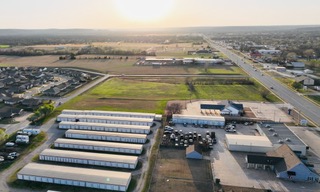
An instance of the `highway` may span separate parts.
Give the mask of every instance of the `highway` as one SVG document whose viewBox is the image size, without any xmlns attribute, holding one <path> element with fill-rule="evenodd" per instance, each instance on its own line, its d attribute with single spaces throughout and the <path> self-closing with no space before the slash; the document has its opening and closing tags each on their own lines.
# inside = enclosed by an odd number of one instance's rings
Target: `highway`
<svg viewBox="0 0 320 192">
<path fill-rule="evenodd" d="M 243 60 L 243 58 L 235 54 L 226 48 L 216 44 L 206 36 L 203 36 L 206 41 L 213 47 L 220 51 L 228 57 L 252 77 L 256 79 L 262 83 L 266 87 L 271 91 L 278 96 L 284 101 L 290 104 L 302 115 L 306 117 L 319 127 L 320 125 L 320 107 L 311 102 L 302 96 L 298 95 L 297 93 L 285 86 L 280 83 L 268 75 L 262 73 L 261 71 L 257 70 L 249 64 L 245 63 Z M 273 89 L 269 88 L 273 87 Z"/>
</svg>

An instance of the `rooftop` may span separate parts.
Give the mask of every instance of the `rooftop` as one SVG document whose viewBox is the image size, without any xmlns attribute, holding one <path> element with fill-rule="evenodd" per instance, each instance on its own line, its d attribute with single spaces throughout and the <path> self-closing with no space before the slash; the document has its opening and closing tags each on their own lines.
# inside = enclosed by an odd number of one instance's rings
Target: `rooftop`
<svg viewBox="0 0 320 192">
<path fill-rule="evenodd" d="M 235 134 L 237 135 L 231 134 L 226 134 L 226 139 L 227 139 L 229 144 L 240 145 L 249 145 L 258 146 L 267 147 L 271 147 L 273 146 L 268 137 L 264 136 L 257 136 L 245 135 L 241 135 Z"/>
<path fill-rule="evenodd" d="M 69 122 L 63 121 L 58 124 L 60 125 L 70 125 L 87 126 L 103 127 L 114 128 L 125 128 L 138 129 L 149 130 L 150 128 L 150 126 L 131 125 L 121 124 L 113 124 L 99 123 L 83 122 Z"/>
<path fill-rule="evenodd" d="M 69 139 L 59 138 L 54 142 L 56 143 L 71 144 L 86 145 L 95 146 L 112 147 L 122 148 L 135 149 L 139 150 L 143 148 L 143 145 L 137 144 L 117 143 L 119 142 L 107 142 L 95 141 L 85 140 Z"/>
<path fill-rule="evenodd" d="M 76 130 L 68 129 L 65 134 L 76 134 L 91 135 L 108 136 L 122 137 L 137 138 L 146 139 L 147 137 L 147 135 L 143 134 L 132 134 L 124 133 L 110 132 L 106 132 L 92 131 Z"/>
<path fill-rule="evenodd" d="M 131 173 L 120 172 L 112 171 L 100 170 L 96 169 L 80 168 L 65 166 L 60 166 L 43 164 L 35 163 L 29 163 L 17 173 L 19 174 L 26 175 L 40 176 L 44 177 L 53 178 L 67 179 L 81 181 L 105 184 L 111 184 L 118 185 L 127 186 L 131 179 Z"/>
<path fill-rule="evenodd" d="M 191 115 L 187 115 L 173 114 L 173 118 L 178 118 L 182 119 L 180 118 L 196 119 L 199 120 L 197 119 L 206 120 L 216 120 L 225 121 L 225 118 L 221 116 L 203 116 Z"/>
<path fill-rule="evenodd" d="M 155 114 L 153 113 L 145 113 L 131 112 L 127 112 L 111 111 L 107 111 L 91 110 L 72 110 L 66 109 L 62 111 L 61 114 L 64 114 L 70 112 L 82 113 L 86 114 L 89 113 L 93 113 L 110 114 L 117 114 L 122 115 L 120 114 L 126 115 L 124 114 L 128 115 L 126 114 L 133 115 L 140 115 L 151 116 L 155 116 Z"/>
<path fill-rule="evenodd" d="M 122 163 L 128 163 L 133 164 L 137 163 L 138 159 L 138 157 L 137 156 L 119 155 L 108 154 L 104 153 L 84 152 L 68 150 L 47 149 L 46 149 L 40 153 L 40 156 L 49 156 L 62 157 L 71 158 L 84 159 L 93 160 L 108 161 Z"/>
<path fill-rule="evenodd" d="M 290 145 L 307 145 L 291 131 L 288 127 L 283 124 L 279 123 L 280 124 L 270 124 L 272 129 L 272 131 L 268 130 L 271 128 L 265 128 L 265 125 L 257 125 L 260 126 L 264 133 L 269 139 L 273 144 L 280 144 L 278 140 L 282 140 L 283 143 Z M 276 135 L 278 136 L 273 136 L 274 133 L 278 134 Z M 288 138 L 290 141 L 285 140 Z"/>
<path fill-rule="evenodd" d="M 153 122 L 153 119 L 149 118 L 140 118 L 122 117 L 108 116 L 104 116 L 86 115 L 73 115 L 65 114 L 61 114 L 57 117 L 60 118 L 68 118 L 85 119 L 99 119 L 106 120 L 123 121 L 140 122 Z"/>
</svg>

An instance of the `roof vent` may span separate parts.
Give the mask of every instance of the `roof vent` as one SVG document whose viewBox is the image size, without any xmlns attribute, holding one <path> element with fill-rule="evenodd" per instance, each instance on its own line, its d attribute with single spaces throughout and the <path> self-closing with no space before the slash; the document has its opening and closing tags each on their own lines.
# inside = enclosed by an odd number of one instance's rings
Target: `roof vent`
<svg viewBox="0 0 320 192">
<path fill-rule="evenodd" d="M 290 138 L 286 138 L 286 141 L 290 142 L 292 140 Z"/>
<path fill-rule="evenodd" d="M 273 133 L 273 137 L 274 135 L 275 137 L 279 135 L 277 133 Z"/>
</svg>

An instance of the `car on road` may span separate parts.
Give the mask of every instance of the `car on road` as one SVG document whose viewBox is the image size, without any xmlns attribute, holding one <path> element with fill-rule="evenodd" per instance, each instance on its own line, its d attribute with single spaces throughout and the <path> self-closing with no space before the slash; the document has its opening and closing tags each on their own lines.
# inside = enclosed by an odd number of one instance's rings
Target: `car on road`
<svg viewBox="0 0 320 192">
<path fill-rule="evenodd" d="M 270 89 L 274 89 L 272 85 L 270 88 Z"/>
</svg>

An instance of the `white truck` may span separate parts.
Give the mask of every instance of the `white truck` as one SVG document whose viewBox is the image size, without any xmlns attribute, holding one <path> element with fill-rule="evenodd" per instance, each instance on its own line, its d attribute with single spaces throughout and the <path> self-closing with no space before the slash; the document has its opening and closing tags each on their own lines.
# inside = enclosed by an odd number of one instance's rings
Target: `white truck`
<svg viewBox="0 0 320 192">
<path fill-rule="evenodd" d="M 33 135 L 37 135 L 41 132 L 40 129 L 33 129 L 23 128 L 25 129 L 21 129 L 21 130 L 17 132 L 17 134 L 24 135 L 28 135 L 29 136 Z"/>
</svg>

